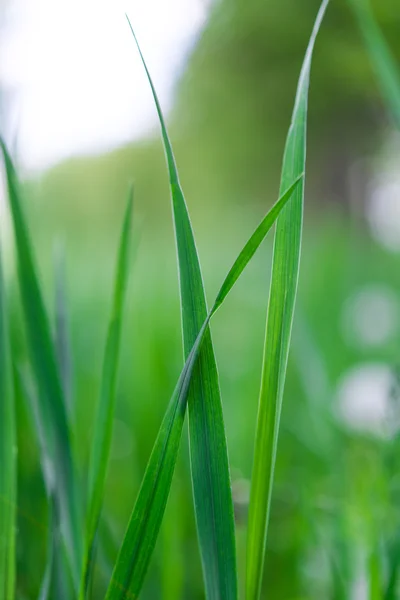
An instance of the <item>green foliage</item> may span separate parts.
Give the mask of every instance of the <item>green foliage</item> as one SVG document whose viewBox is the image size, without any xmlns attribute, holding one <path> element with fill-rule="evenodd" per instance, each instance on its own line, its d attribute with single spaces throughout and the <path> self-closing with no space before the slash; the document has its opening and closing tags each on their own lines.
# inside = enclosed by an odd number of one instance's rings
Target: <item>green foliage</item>
<svg viewBox="0 0 400 600">
<path fill-rule="evenodd" d="M 0 259 L 0 598 L 14 598 L 15 585 L 16 511 L 17 492 L 16 487 L 17 472 L 16 465 L 17 454 L 15 413 L 11 358 L 9 340 L 8 312 L 6 305 L 6 296 L 1 263 Z"/>
<path fill-rule="evenodd" d="M 245 220 L 232 203 L 225 214 L 206 212 L 207 234 L 195 233 L 216 299 L 208 311 L 197 248 L 168 132 L 150 75 L 142 57 L 156 105 L 169 172 L 180 284 L 179 307 L 171 286 L 173 256 L 161 229 L 152 227 L 137 262 L 133 300 L 126 293 L 129 268 L 132 197 L 130 192 L 121 233 L 114 281 L 111 317 L 108 313 L 112 251 L 96 226 L 96 270 L 88 250 L 86 235 L 72 242 L 72 302 L 68 304 L 62 263 L 57 261 L 55 318 L 51 319 L 44 302 L 46 282 L 39 279 L 22 207 L 21 188 L 9 153 L 1 141 L 15 242 L 22 313 L 14 302 L 12 279 L 6 295 L 0 268 L 0 597 L 51 600 L 144 598 L 239 598 L 328 598 L 348 598 L 361 571 L 370 598 L 392 600 L 398 596 L 399 544 L 399 436 L 359 432 L 340 419 L 334 391 L 340 377 L 361 361 L 394 361 L 400 341 L 394 325 L 391 340 L 378 351 L 352 347 L 347 338 L 352 324 L 342 325 L 352 295 L 371 282 L 400 286 L 396 259 L 383 252 L 365 232 L 355 231 L 348 222 L 332 215 L 306 231 L 300 317 L 294 323 L 294 345 L 289 355 L 302 242 L 308 91 L 314 42 L 328 2 L 323 0 L 303 63 L 284 155 L 279 198 L 254 231 L 218 287 Z M 366 4 L 352 3 L 388 107 L 396 119 L 398 104 L 398 69 Z M 254 458 L 252 454 L 260 326 L 267 269 L 252 258 L 276 221 L 276 225 Z M 233 1 L 227 19 L 240 25 L 235 34 L 255 42 L 265 29 L 258 5 Z M 311 1 L 295 7 L 293 41 L 301 46 L 312 10 Z M 43 210 L 35 227 L 35 249 L 48 256 L 45 237 L 39 234 L 49 223 Z M 393 424 L 399 416 L 399 385 L 392 367 L 390 398 Z M 187 407 L 189 415 L 189 451 L 194 503 L 193 516 L 187 454 L 178 451 L 187 441 L 182 434 Z M 250 164 L 240 159 L 239 164 L 224 195 L 240 180 L 252 180 Z M 180 343 L 175 320 L 181 308 L 185 363 L 176 384 Z M 248 56 L 233 53 L 229 60 L 253 64 L 255 80 L 262 84 L 251 47 Z M 226 1 L 215 5 L 204 41 L 221 29 L 216 16 Z M 224 307 L 225 320 L 213 320 L 214 351 L 209 324 L 235 285 L 236 293 Z M 16 533 L 16 433 L 19 447 L 19 487 L 18 537 Z M 281 39 L 278 28 L 265 43 L 278 51 L 292 40 Z M 330 12 L 324 28 L 329 52 L 330 28 L 340 0 Z M 232 94 L 220 119 L 228 119 L 239 99 Z M 214 187 L 212 174 L 200 168 L 204 189 Z M 284 9 L 275 13 L 270 7 L 272 24 L 287 21 Z M 126 437 L 133 447 L 127 459 L 119 459 Z M 248 523 L 246 529 L 247 491 L 253 462 Z M 251 115 L 265 138 L 259 111 Z M 118 552 L 122 523 L 131 515 Z M 168 521 L 157 543 L 168 501 Z M 279 91 L 289 106 L 291 94 L 283 87 Z M 94 289 L 90 271 L 105 289 Z M 222 414 L 220 386 L 228 400 Z M 244 135 L 246 126 L 239 118 L 237 134 Z M 263 164 L 269 157 L 253 147 Z M 27 400 L 28 422 L 20 398 Z M 78 227 L 82 215 L 70 217 Z M 227 153 L 235 150 L 225 138 Z M 173 391 L 166 409 L 163 400 Z M 215 148 L 207 144 L 211 160 Z M 128 153 L 119 157 L 129 165 Z M 27 333 L 27 348 L 20 331 Z"/>
<path fill-rule="evenodd" d="M 206 313 L 175 390 L 155 444 L 123 544 L 118 557 L 107 595 L 111 599 L 126 597 L 127 593 L 137 595 L 140 591 L 160 527 L 171 485 L 193 375 L 199 365 L 205 342 L 211 343 L 208 326 L 211 317 L 222 304 L 284 207 L 303 180 L 301 173 L 291 184 L 254 232 L 234 263 L 221 288 L 210 312 Z M 48 470 L 50 464 L 54 468 L 52 457 L 54 428 L 60 415 L 45 412 L 41 397 L 47 391 L 45 375 L 50 374 L 50 384 L 56 382 L 62 420 L 65 424 L 65 435 L 68 435 L 65 397 L 58 373 L 58 368 L 62 369 L 65 352 L 59 352 L 57 364 L 49 332 L 47 318 L 34 269 L 26 227 L 21 212 L 17 180 L 9 154 L 3 144 L 10 201 L 16 234 L 22 296 L 31 299 L 36 312 L 30 313 L 31 307 L 24 303 L 26 315 L 39 317 L 33 324 L 28 322 L 27 327 L 32 339 L 32 351 L 40 336 L 48 343 L 48 353 L 35 364 L 40 400 L 30 388 L 23 376 L 21 382 L 33 416 L 41 452 L 42 468 L 50 509 L 47 564 L 39 596 L 44 599 L 54 594 L 67 599 L 73 592 L 67 592 L 66 567 L 63 561 L 59 535 L 62 495 Z M 105 353 L 101 391 L 89 471 L 89 496 L 80 597 L 86 597 L 94 560 L 94 542 L 100 514 L 111 438 L 115 399 L 115 387 L 121 329 L 121 318 L 128 263 L 127 259 L 132 201 L 128 202 L 121 238 L 112 314 Z M 230 598 L 236 596 L 236 560 L 226 562 L 226 545 L 232 544 L 233 559 L 235 552 L 233 510 L 229 511 L 220 496 L 221 482 L 221 470 L 226 473 L 225 491 L 232 506 L 225 442 L 221 437 L 224 428 L 221 412 L 220 417 L 220 434 L 210 447 L 207 458 L 213 457 L 215 472 L 210 480 L 206 480 L 207 493 L 214 493 L 219 503 L 220 514 L 216 513 L 213 499 L 210 514 L 199 514 L 199 535 L 202 544 L 209 545 L 207 517 L 216 533 L 212 540 L 215 564 L 210 563 L 216 571 L 205 571 L 206 586 L 211 597 L 225 595 Z M 185 229 L 177 235 L 178 247 L 190 232 L 193 253 L 195 248 L 185 204 L 181 193 L 171 148 L 155 92 L 152 86 L 161 122 L 173 187 L 173 201 L 177 201 L 176 188 L 179 192 L 176 219 L 181 218 L 188 228 L 180 243 L 179 235 L 183 236 Z M 58 339 L 66 343 L 65 321 L 59 294 L 58 313 Z M 202 371 L 197 374 L 200 379 L 199 394 L 208 383 L 210 354 L 206 356 Z M 210 434 L 201 420 L 195 433 L 207 441 Z M 62 448 L 70 462 L 73 448 L 67 437 Z M 198 282 L 202 285 L 196 253 L 194 264 Z M 215 426 L 215 406 L 213 411 L 208 428 Z M 193 261 L 185 265 L 188 276 L 192 273 Z M 215 358 L 210 367 L 216 376 Z M 200 456 L 199 467 L 204 470 Z M 205 564 L 210 560 L 206 553 Z M 194 460 L 199 460 L 195 452 Z"/>
<path fill-rule="evenodd" d="M 291 185 L 274 206 L 250 238 L 232 267 L 223 283 L 211 310 L 204 321 L 191 351 L 187 359 L 169 404 L 150 457 L 142 483 L 118 557 L 107 594 L 107 600 L 117 600 L 129 594 L 135 597 L 140 592 L 160 528 L 172 482 L 172 478 L 177 458 L 192 376 L 209 323 L 211 318 L 222 304 L 274 223 L 277 217 L 302 180 L 302 176 Z"/>
</svg>

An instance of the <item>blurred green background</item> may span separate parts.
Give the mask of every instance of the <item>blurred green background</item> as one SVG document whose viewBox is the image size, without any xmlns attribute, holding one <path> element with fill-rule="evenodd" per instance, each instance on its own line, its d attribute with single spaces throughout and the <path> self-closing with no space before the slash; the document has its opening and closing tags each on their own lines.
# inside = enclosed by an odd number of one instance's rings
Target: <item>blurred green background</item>
<svg viewBox="0 0 400 600">
<path fill-rule="evenodd" d="M 352 12 L 346 0 L 333 0 L 317 42 L 311 80 L 305 222 L 300 285 L 286 387 L 265 572 L 265 597 L 278 600 L 370 598 L 371 576 L 382 586 L 388 581 L 400 522 L 399 440 L 400 408 L 400 142 L 387 115 Z M 85 478 L 112 287 L 112 277 L 120 225 L 129 181 L 135 180 L 135 248 L 127 302 L 113 446 L 101 532 L 102 540 L 94 597 L 102 597 L 162 417 L 182 366 L 178 284 L 167 175 L 158 131 L 136 143 L 92 157 L 70 158 L 35 177 L 25 179 L 26 208 L 49 307 L 55 304 L 54 256 L 60 244 L 64 251 L 72 359 L 76 455 Z M 302 58 L 319 4 L 318 0 L 219 0 L 211 5 L 206 25 L 196 41 L 175 90 L 174 103 L 167 119 L 196 236 L 209 302 L 245 241 L 277 196 L 281 160 Z M 272 237 L 261 248 L 212 326 L 221 384 L 236 512 L 240 583 L 244 582 L 246 518 L 271 261 Z M 195 532 L 187 444 L 185 435 L 161 534 L 142 598 L 203 599 L 200 562 Z M 21 600 L 37 596 L 45 561 L 47 512 L 35 438 L 23 400 L 19 397 L 19 502 L 18 589 Z M 374 0 L 374 11 L 400 64 L 400 13 L 398 0 Z M 8 266 L 13 324 L 13 339 L 20 361 L 24 361 L 25 343 L 19 313 L 19 301 L 10 253 Z"/>
</svg>

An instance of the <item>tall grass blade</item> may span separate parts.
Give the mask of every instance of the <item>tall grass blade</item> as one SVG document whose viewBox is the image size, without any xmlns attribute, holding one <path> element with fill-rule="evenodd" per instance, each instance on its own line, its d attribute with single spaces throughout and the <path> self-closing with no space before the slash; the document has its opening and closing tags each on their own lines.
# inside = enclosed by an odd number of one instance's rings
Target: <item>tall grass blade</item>
<svg viewBox="0 0 400 600">
<path fill-rule="evenodd" d="M 260 393 L 249 511 L 246 581 L 246 596 L 248 600 L 256 600 L 260 598 L 271 499 L 283 394 L 299 271 L 304 191 L 303 179 L 288 204 L 278 219 L 275 236 L 272 273 L 266 330 L 261 389 Z M 305 171 L 307 110 L 311 60 L 316 37 L 329 0 L 324 0 L 320 8 L 308 46 L 300 75 L 292 119 L 286 143 L 281 179 L 281 190 L 286 189 L 289 183 Z"/>
<path fill-rule="evenodd" d="M 72 357 L 70 341 L 66 292 L 65 271 L 65 257 L 63 248 L 60 244 L 56 246 L 54 262 L 55 282 L 55 346 L 60 375 L 63 387 L 67 413 L 71 421 L 72 405 Z"/>
<path fill-rule="evenodd" d="M 6 306 L 6 297 L 0 256 L 0 598 L 13 600 L 15 591 L 15 551 L 17 486 L 16 443 L 16 430 L 13 381 Z"/>
<path fill-rule="evenodd" d="M 108 600 L 121 600 L 127 597 L 137 597 L 141 589 L 160 528 L 170 489 L 179 447 L 187 403 L 190 381 L 203 339 L 211 317 L 219 308 L 274 223 L 278 215 L 302 181 L 300 176 L 289 188 L 267 214 L 242 250 L 222 285 L 212 309 L 203 324 L 184 366 L 169 404 L 152 451 L 141 486 L 114 569 L 106 598 Z"/>
<path fill-rule="evenodd" d="M 394 58 L 388 45 L 374 17 L 369 0 L 349 0 L 357 19 L 361 31 L 384 98 L 390 111 L 395 121 L 397 128 L 400 129 L 400 69 Z"/>
<path fill-rule="evenodd" d="M 108 330 L 103 363 L 102 379 L 93 436 L 90 458 L 88 488 L 88 507 L 86 523 L 85 545 L 80 594 L 80 598 L 84 598 L 86 593 L 91 571 L 93 567 L 93 546 L 101 510 L 110 451 L 113 425 L 116 393 L 116 385 L 119 357 L 123 310 L 124 301 L 127 284 L 129 265 L 129 254 L 133 196 L 133 189 L 131 189 L 129 195 L 122 228 L 117 263 L 112 310 Z"/>
<path fill-rule="evenodd" d="M 219 379 L 210 331 L 207 330 L 193 374 L 189 400 L 189 431 L 191 468 L 197 529 L 207 598 L 232 599 L 237 597 L 236 553 L 233 508 L 227 448 L 219 385 Z M 199 260 L 186 204 L 179 179 L 172 149 L 155 89 L 143 57 L 138 47 L 152 91 L 160 122 L 169 172 L 178 258 L 184 353 L 186 359 L 189 355 L 208 312 Z"/>
<path fill-rule="evenodd" d="M 0 138 L 0 145 L 4 157 L 9 201 L 14 229 L 18 263 L 18 276 L 30 354 L 30 360 L 35 377 L 40 401 L 39 406 L 48 452 L 53 458 L 55 469 L 55 495 L 62 534 L 75 585 L 78 586 L 82 552 L 81 547 L 79 505 L 76 499 L 76 485 L 71 450 L 71 446 L 62 387 L 58 370 L 55 351 L 50 331 L 49 320 L 43 300 L 38 278 L 35 269 L 31 244 L 21 206 L 19 185 L 14 167 L 4 142 Z"/>
</svg>

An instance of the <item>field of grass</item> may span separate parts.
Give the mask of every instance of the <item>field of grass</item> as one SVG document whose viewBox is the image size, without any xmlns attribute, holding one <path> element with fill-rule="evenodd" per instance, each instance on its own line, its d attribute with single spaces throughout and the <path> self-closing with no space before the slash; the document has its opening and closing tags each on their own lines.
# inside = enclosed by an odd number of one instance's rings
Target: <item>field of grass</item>
<svg viewBox="0 0 400 600">
<path fill-rule="evenodd" d="M 280 195 L 265 201 L 272 208 L 266 217 L 242 206 L 221 206 L 191 225 L 161 108 L 157 105 L 167 161 L 174 220 L 174 234 L 164 205 L 152 227 L 141 217 L 140 190 L 123 186 L 106 229 L 98 228 L 88 206 L 75 224 L 37 202 L 29 208 L 6 146 L 2 143 L 14 244 L 4 249 L 0 292 L 0 599 L 70 600 L 140 598 L 195 599 L 396 599 L 400 554 L 399 468 L 400 380 L 399 341 L 400 274 L 397 256 L 382 248 L 362 222 L 341 211 L 307 216 L 303 231 L 304 179 L 309 76 L 314 42 L 328 4 L 323 2 L 305 55 L 283 159 Z M 389 112 L 398 125 L 400 101 L 399 71 L 365 3 L 351 0 Z"/>
</svg>

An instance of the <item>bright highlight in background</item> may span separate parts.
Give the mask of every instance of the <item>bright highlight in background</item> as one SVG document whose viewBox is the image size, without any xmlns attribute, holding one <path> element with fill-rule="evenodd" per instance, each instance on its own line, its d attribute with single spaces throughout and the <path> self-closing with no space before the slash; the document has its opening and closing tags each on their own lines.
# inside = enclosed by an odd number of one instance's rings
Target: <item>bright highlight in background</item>
<svg viewBox="0 0 400 600">
<path fill-rule="evenodd" d="M 145 135 L 156 123 L 156 115 L 146 79 L 125 17 L 127 13 L 137 34 L 159 93 L 164 108 L 167 112 L 172 103 L 174 86 L 183 68 L 187 57 L 206 20 L 209 4 L 208 0 L 132 0 L 124 3 L 113 0 L 11 0 L 3 9 L 0 22 L 1 33 L 0 50 L 0 81 L 3 109 L 3 123 L 7 124 L 6 136 L 10 143 L 14 143 L 20 165 L 26 170 L 41 170 L 73 154 L 101 152 Z"/>
</svg>

